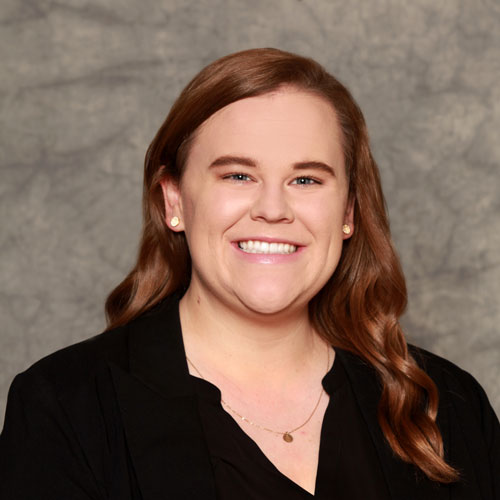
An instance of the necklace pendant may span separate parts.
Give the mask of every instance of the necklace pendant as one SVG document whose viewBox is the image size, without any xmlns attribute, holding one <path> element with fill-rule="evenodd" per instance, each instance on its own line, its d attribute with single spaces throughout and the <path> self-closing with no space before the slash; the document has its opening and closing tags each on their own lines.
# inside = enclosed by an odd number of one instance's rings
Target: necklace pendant
<svg viewBox="0 0 500 500">
<path fill-rule="evenodd" d="M 287 432 L 286 431 L 283 435 L 283 440 L 288 443 L 290 443 L 294 440 L 293 439 L 292 435 Z"/>
</svg>

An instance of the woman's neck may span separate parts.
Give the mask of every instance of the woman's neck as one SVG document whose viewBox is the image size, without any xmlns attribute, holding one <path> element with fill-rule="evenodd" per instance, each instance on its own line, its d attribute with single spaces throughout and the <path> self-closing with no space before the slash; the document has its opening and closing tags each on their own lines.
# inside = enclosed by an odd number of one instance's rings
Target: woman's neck
<svg viewBox="0 0 500 500">
<path fill-rule="evenodd" d="M 273 315 L 260 315 L 252 312 L 244 314 L 215 300 L 204 299 L 200 294 L 188 291 L 180 302 L 180 314 L 186 353 L 205 375 L 213 374 L 230 378 L 233 382 L 246 385 L 251 384 L 281 384 L 286 379 L 289 383 L 291 378 L 300 377 L 325 357 L 326 348 L 325 344 L 314 331 L 309 322 L 307 306 Z"/>
</svg>

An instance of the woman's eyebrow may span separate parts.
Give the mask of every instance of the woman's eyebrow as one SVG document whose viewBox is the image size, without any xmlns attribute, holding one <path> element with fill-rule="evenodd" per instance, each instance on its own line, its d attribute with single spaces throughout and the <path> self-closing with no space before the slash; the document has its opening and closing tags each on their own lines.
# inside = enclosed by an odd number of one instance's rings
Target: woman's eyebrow
<svg viewBox="0 0 500 500">
<path fill-rule="evenodd" d="M 257 162 L 251 158 L 229 155 L 219 157 L 210 163 L 209 168 L 219 166 L 236 165 L 241 165 L 251 167 L 257 166 Z"/>
<path fill-rule="evenodd" d="M 222 166 L 235 165 L 241 165 L 249 167 L 257 167 L 258 162 L 252 158 L 232 155 L 224 155 L 213 160 L 209 166 L 209 168 Z M 305 170 L 307 169 L 320 170 L 333 176 L 336 177 L 334 169 L 330 166 L 323 162 L 317 161 L 306 161 L 302 162 L 293 163 L 293 170 Z"/>
<path fill-rule="evenodd" d="M 294 164 L 293 167 L 294 170 L 303 170 L 310 169 L 319 170 L 329 174 L 336 178 L 335 170 L 327 164 L 323 162 L 317 161 L 306 161 L 304 162 L 299 162 Z"/>
</svg>

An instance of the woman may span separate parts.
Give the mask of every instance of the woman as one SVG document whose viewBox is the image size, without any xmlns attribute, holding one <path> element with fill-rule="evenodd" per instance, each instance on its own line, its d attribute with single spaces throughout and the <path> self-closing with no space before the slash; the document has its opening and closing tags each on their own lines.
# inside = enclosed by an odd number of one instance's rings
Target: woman
<svg viewBox="0 0 500 500">
<path fill-rule="evenodd" d="M 145 161 L 144 229 L 137 265 L 110 296 L 106 305 L 110 328 L 103 334 L 49 356 L 16 378 L 12 385 L 1 443 L 1 498 L 146 499 L 349 498 L 500 499 L 500 426 L 482 389 L 472 377 L 449 362 L 407 344 L 398 322 L 406 303 L 405 281 L 391 242 L 377 167 L 371 155 L 363 116 L 347 90 L 314 61 L 274 49 L 258 49 L 232 54 L 209 65 L 184 89 L 149 148 Z"/>
</svg>

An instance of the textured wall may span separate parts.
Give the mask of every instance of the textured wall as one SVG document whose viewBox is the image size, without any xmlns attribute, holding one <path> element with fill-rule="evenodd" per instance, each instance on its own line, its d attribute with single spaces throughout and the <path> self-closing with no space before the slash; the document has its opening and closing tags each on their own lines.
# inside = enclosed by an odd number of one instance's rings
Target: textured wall
<svg viewBox="0 0 500 500">
<path fill-rule="evenodd" d="M 395 238 L 409 282 L 410 306 L 404 321 L 410 340 L 449 358 L 473 373 L 484 385 L 496 409 L 500 412 L 500 175 L 500 3 L 496 0 L 379 0 L 245 0 L 2 0 L 0 11 L 0 161 L 1 261 L 0 415 L 12 376 L 52 350 L 98 333 L 104 327 L 103 302 L 108 291 L 124 276 L 134 259 L 139 234 L 142 162 L 145 149 L 182 86 L 206 63 L 229 52 L 256 46 L 273 46 L 315 57 L 350 87 L 366 113 L 376 157 L 380 165 Z"/>
</svg>

